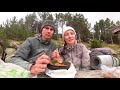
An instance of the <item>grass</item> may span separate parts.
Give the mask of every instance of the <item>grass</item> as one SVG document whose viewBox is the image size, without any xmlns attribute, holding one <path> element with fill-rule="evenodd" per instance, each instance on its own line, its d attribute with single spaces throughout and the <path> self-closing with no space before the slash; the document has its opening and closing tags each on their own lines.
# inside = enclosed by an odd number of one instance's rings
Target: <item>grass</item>
<svg viewBox="0 0 120 90">
<path fill-rule="evenodd" d="M 110 44 L 102 43 L 103 48 L 104 47 L 113 49 L 117 55 L 120 61 L 120 52 L 117 51 L 120 50 L 120 45 L 116 44 Z"/>
<path fill-rule="evenodd" d="M 114 53 L 116 53 L 119 60 L 120 60 L 120 45 L 116 44 L 108 44 L 104 42 L 102 42 L 102 48 L 110 48 L 116 52 Z M 88 43 L 83 42 L 86 46 L 89 50 L 90 48 L 90 44 Z"/>
</svg>

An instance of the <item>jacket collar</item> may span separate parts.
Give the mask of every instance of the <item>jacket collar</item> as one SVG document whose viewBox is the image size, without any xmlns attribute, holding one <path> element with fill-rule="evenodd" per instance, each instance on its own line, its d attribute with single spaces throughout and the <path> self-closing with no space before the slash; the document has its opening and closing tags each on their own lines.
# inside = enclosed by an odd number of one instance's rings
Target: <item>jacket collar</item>
<svg viewBox="0 0 120 90">
<path fill-rule="evenodd" d="M 76 40 L 75 43 L 74 42 L 73 46 L 67 46 L 66 44 L 66 49 L 69 50 L 75 49 L 73 48 L 76 46 L 77 42 Z"/>
<path fill-rule="evenodd" d="M 49 45 L 51 43 L 51 39 L 47 40 L 43 40 L 41 37 L 41 35 L 37 34 L 36 36 L 38 40 L 40 40 L 41 43 L 45 45 Z"/>
</svg>

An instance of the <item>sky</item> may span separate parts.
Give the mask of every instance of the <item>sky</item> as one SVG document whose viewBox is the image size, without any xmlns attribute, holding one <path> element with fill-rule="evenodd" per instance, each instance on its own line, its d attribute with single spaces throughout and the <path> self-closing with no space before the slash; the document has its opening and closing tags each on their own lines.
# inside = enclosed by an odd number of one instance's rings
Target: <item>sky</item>
<svg viewBox="0 0 120 90">
<path fill-rule="evenodd" d="M 104 19 L 105 20 L 106 18 L 110 18 L 108 19 L 115 21 L 113 22 L 120 21 L 120 12 L 77 12 L 77 13 L 83 14 L 86 19 L 87 19 L 89 23 L 91 23 L 92 28 L 96 22 L 97 20 L 97 23 L 100 19 Z M 0 24 L 3 24 L 4 21 L 5 23 L 8 18 L 9 20 L 13 18 L 15 15 L 18 21 L 20 18 L 26 18 L 24 17 L 28 14 L 32 14 L 34 12 L 0 12 Z M 72 12 L 70 13 L 74 13 L 76 12 Z M 57 13 L 59 13 L 58 11 Z M 63 13 L 65 13 L 64 11 Z"/>
<path fill-rule="evenodd" d="M 96 22 L 97 20 L 97 22 L 101 19 L 107 20 L 105 19 L 108 18 L 112 21 L 113 19 L 114 22 L 119 21 L 120 21 L 120 12 L 82 12 L 82 14 L 83 14 L 85 18 L 87 18 L 89 23 L 91 23 L 92 27 L 93 27 Z"/>
<path fill-rule="evenodd" d="M 20 20 L 20 18 L 26 18 L 24 17 L 28 14 L 34 13 L 32 12 L 0 12 L 0 24 L 3 24 L 4 21 L 5 23 L 8 18 L 9 20 L 13 18 L 15 15 L 16 17 L 17 18 L 15 19 Z"/>
</svg>

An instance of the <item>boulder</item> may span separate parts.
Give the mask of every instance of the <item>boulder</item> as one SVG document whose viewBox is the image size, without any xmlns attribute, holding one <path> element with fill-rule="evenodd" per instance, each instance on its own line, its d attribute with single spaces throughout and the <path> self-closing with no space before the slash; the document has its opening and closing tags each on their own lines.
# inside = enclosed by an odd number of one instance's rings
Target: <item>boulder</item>
<svg viewBox="0 0 120 90">
<path fill-rule="evenodd" d="M 11 48 L 15 48 L 16 49 L 20 46 L 20 42 L 11 40 L 9 40 L 9 47 Z"/>
<path fill-rule="evenodd" d="M 13 56 L 16 50 L 17 49 L 11 48 L 6 48 L 5 52 L 7 53 L 6 57 L 5 62 L 9 62 L 11 56 L 12 57 Z"/>
</svg>

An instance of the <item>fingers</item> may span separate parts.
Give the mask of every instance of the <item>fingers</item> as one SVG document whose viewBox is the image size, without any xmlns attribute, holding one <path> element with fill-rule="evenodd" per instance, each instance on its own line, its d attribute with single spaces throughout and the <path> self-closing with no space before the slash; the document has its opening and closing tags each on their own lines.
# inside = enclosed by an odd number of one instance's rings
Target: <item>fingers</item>
<svg viewBox="0 0 120 90">
<path fill-rule="evenodd" d="M 46 69 L 35 68 L 35 73 L 38 74 L 46 71 L 44 70 Z"/>
<path fill-rule="evenodd" d="M 53 59 L 55 56 L 56 58 L 56 53 L 54 51 L 52 54 Z"/>
<path fill-rule="evenodd" d="M 54 58 L 58 58 L 60 56 L 58 51 L 58 47 L 57 49 L 53 51 L 52 56 Z"/>
<path fill-rule="evenodd" d="M 57 51 L 58 53 L 58 48 L 54 51 Z"/>
<path fill-rule="evenodd" d="M 47 64 L 37 64 L 36 62 L 35 66 L 36 68 L 45 69 L 47 68 Z"/>
<path fill-rule="evenodd" d="M 36 62 L 36 64 L 48 64 L 50 61 L 51 60 L 45 59 L 38 59 Z"/>
<path fill-rule="evenodd" d="M 35 75 L 45 72 L 46 69 L 34 68 L 34 70 L 31 70 L 31 74 L 35 74 Z"/>
<path fill-rule="evenodd" d="M 47 64 L 35 64 L 35 73 L 38 74 L 44 72 L 45 72 L 46 68 L 47 68 Z"/>
<path fill-rule="evenodd" d="M 50 60 L 50 57 L 44 54 L 42 56 L 37 59 L 45 59 Z"/>
<path fill-rule="evenodd" d="M 39 74 L 45 72 L 46 68 L 47 68 L 47 64 L 43 64 L 35 63 L 36 64 L 32 66 L 31 70 L 30 70 L 32 74 Z"/>
<path fill-rule="evenodd" d="M 42 55 L 41 58 L 40 56 L 36 62 L 37 63 L 42 63 L 45 64 L 43 63 L 48 64 L 50 60 L 50 57 L 46 55 Z"/>
<path fill-rule="evenodd" d="M 57 53 L 58 53 L 58 48 L 54 51 Z"/>
<path fill-rule="evenodd" d="M 45 72 L 45 71 L 47 67 L 47 65 L 50 61 L 50 57 L 46 55 L 43 55 L 37 59 L 35 63 L 31 69 L 31 73 L 35 74 L 39 74 L 43 72 Z"/>
</svg>

